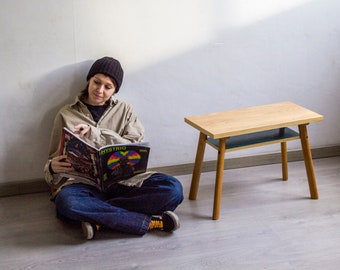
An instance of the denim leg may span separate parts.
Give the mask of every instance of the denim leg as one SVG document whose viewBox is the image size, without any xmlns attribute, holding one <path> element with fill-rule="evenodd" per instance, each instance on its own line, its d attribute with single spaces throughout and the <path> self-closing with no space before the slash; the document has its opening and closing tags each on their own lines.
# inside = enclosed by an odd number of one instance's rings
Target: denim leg
<svg viewBox="0 0 340 270">
<path fill-rule="evenodd" d="M 131 211 L 152 215 L 159 215 L 163 212 L 168 210 L 172 211 L 176 209 L 179 204 L 183 201 L 183 189 L 181 183 L 175 177 L 160 173 L 156 173 L 144 181 L 141 187 L 129 187 L 117 184 L 111 189 L 108 195 L 111 198 L 106 201 L 114 206 L 122 207 Z"/>
<path fill-rule="evenodd" d="M 69 219 L 77 221 L 86 221 L 91 223 L 101 225 L 122 232 L 132 234 L 142 235 L 146 233 L 150 220 L 150 216 L 140 213 L 127 210 L 118 206 L 114 206 L 104 201 L 107 199 L 106 194 L 99 192 L 96 188 L 81 184 L 73 184 L 63 188 L 58 194 L 55 200 L 57 213 Z"/>
</svg>

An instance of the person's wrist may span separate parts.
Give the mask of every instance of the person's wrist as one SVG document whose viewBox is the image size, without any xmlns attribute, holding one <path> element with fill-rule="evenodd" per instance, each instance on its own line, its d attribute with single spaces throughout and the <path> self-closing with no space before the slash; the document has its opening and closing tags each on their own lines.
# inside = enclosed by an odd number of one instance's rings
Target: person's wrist
<svg viewBox="0 0 340 270">
<path fill-rule="evenodd" d="M 50 161 L 49 166 L 49 171 L 52 175 L 55 174 L 57 173 L 53 171 L 52 166 L 52 161 Z"/>
</svg>

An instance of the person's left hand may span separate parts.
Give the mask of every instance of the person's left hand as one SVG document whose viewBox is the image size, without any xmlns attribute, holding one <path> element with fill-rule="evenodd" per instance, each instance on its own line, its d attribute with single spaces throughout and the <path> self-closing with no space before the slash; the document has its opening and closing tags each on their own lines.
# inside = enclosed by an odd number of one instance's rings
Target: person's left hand
<svg viewBox="0 0 340 270">
<path fill-rule="evenodd" d="M 91 129 L 89 125 L 85 124 L 79 124 L 75 126 L 75 128 L 74 133 L 79 135 L 80 137 L 84 137 L 89 138 L 91 133 Z"/>
</svg>

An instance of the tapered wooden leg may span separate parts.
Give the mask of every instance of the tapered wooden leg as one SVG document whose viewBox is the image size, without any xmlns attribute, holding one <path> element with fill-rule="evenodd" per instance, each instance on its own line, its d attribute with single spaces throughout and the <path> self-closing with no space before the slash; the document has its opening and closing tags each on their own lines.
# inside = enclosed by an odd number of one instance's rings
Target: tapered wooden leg
<svg viewBox="0 0 340 270">
<path fill-rule="evenodd" d="M 219 146 L 217 162 L 216 176 L 215 187 L 214 203 L 213 210 L 213 215 L 212 219 L 215 220 L 219 219 L 220 213 L 220 204 L 222 192 L 223 179 L 224 165 L 225 150 L 226 144 L 226 140 L 227 139 L 223 138 L 219 140 Z"/>
<path fill-rule="evenodd" d="M 312 156 L 309 143 L 307 129 L 306 125 L 299 125 L 299 130 L 301 142 L 303 153 L 306 170 L 310 192 L 311 198 L 314 199 L 318 199 L 318 193 L 315 176 L 313 163 L 312 158 Z"/>
<path fill-rule="evenodd" d="M 206 143 L 207 136 L 201 132 L 200 132 L 197 149 L 195 161 L 192 178 L 190 189 L 189 198 L 191 200 L 196 200 L 198 192 L 199 185 L 204 155 Z"/>
<path fill-rule="evenodd" d="M 282 168 L 282 178 L 283 180 L 287 180 L 288 178 L 288 161 L 287 146 L 286 142 L 281 142 L 281 150 Z"/>
</svg>

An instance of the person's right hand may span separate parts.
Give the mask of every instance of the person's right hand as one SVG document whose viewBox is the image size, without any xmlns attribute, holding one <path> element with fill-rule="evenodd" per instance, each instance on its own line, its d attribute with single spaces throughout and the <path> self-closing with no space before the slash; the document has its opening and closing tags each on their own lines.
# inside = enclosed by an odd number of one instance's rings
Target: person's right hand
<svg viewBox="0 0 340 270">
<path fill-rule="evenodd" d="M 62 155 L 52 158 L 51 163 L 51 167 L 54 173 L 68 173 L 72 171 L 73 171 L 73 169 L 72 164 L 68 161 L 67 156 L 68 155 Z"/>
<path fill-rule="evenodd" d="M 75 128 L 74 133 L 79 135 L 80 137 L 84 137 L 89 138 L 91 133 L 91 129 L 89 125 L 85 124 L 79 124 L 74 127 Z"/>
</svg>

